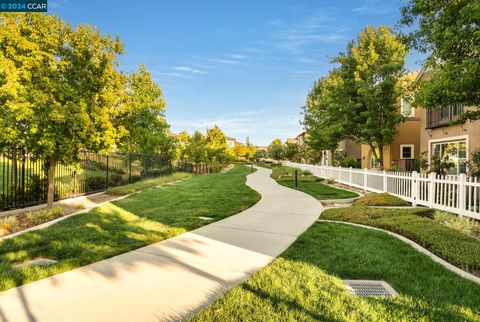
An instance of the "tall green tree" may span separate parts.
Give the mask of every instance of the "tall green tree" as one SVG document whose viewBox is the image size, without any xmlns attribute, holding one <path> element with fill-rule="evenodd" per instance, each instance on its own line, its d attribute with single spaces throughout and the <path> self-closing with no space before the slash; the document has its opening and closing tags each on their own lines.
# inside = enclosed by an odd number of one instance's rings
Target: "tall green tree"
<svg viewBox="0 0 480 322">
<path fill-rule="evenodd" d="M 313 87 L 307 97 L 306 104 L 304 108 L 304 118 L 303 123 L 308 134 L 306 142 L 309 147 L 317 151 L 327 150 L 331 151 L 332 155 L 338 146 L 339 142 L 353 134 L 351 121 L 348 117 L 350 111 L 344 95 L 345 94 L 343 81 L 337 70 L 333 70 L 325 77 L 321 78 L 315 82 Z"/>
<path fill-rule="evenodd" d="M 20 144 L 36 158 L 44 160 L 48 168 L 48 184 L 47 205 L 52 208 L 54 196 L 54 170 L 57 163 L 73 164 L 79 161 L 81 148 L 99 152 L 110 151 L 120 132 L 113 121 L 121 108 L 121 96 L 124 85 L 124 78 L 117 70 L 116 57 L 124 51 L 120 39 L 101 34 L 95 27 L 79 25 L 75 30 L 58 17 L 42 14 L 1 14 L 0 19 L 0 36 L 2 40 L 0 50 L 2 59 L 10 61 L 6 66 L 15 66 L 16 81 L 8 80 L 13 84 L 17 84 L 13 95 L 8 96 L 9 102 L 2 106 L 0 141 L 2 145 Z"/>
<path fill-rule="evenodd" d="M 480 118 L 480 2 L 476 0 L 409 0 L 408 4 L 402 8 L 402 16 L 401 23 L 413 30 L 405 34 L 408 44 L 413 48 L 428 55 L 425 68 L 429 70 L 429 79 L 418 83 L 419 89 L 415 96 L 415 105 L 438 108 L 444 106 L 459 103 L 470 107 L 462 117 L 463 121 L 470 119 L 475 120 Z"/>
<path fill-rule="evenodd" d="M 207 152 L 206 147 L 205 136 L 199 131 L 195 131 L 191 137 L 188 145 L 186 150 L 186 154 L 188 158 L 196 164 L 207 161 Z"/>
<path fill-rule="evenodd" d="M 229 151 L 230 149 L 227 142 L 226 137 L 222 130 L 216 125 L 211 129 L 207 129 L 205 139 L 206 157 L 209 162 L 225 162 L 229 160 L 230 156 Z"/>
<path fill-rule="evenodd" d="M 333 60 L 340 64 L 338 71 L 342 81 L 340 88 L 340 97 L 343 97 L 342 103 L 347 107 L 344 120 L 349 120 L 345 125 L 357 140 L 370 146 L 374 157 L 378 160 L 380 167 L 384 166 L 383 154 L 385 146 L 392 143 L 398 130 L 398 124 L 404 120 L 398 107 L 398 100 L 403 94 L 404 85 L 400 86 L 399 81 L 404 73 L 404 61 L 408 50 L 397 35 L 393 34 L 389 27 L 381 26 L 377 28 L 367 27 L 358 35 L 357 39 L 348 45 L 347 52 L 340 55 Z"/>
<path fill-rule="evenodd" d="M 176 152 L 176 157 L 180 159 L 185 159 L 187 156 L 187 152 L 188 146 L 190 142 L 190 135 L 184 130 L 179 133 L 175 140 Z"/>
<path fill-rule="evenodd" d="M 267 155 L 271 158 L 275 160 L 279 160 L 283 159 L 284 155 L 284 147 L 282 142 L 281 139 L 277 138 L 272 141 L 268 147 L 267 151 Z"/>
<path fill-rule="evenodd" d="M 165 118 L 165 104 L 160 86 L 154 81 L 144 65 L 140 65 L 138 71 L 133 72 L 127 76 L 127 85 L 125 93 L 125 105 L 122 115 L 119 120 L 121 126 L 125 127 L 126 133 L 119 142 L 119 147 L 126 152 L 141 153 L 153 153 L 162 154 L 166 156 L 172 157 L 174 153 L 173 143 L 168 134 L 168 130 L 169 126 Z"/>
</svg>

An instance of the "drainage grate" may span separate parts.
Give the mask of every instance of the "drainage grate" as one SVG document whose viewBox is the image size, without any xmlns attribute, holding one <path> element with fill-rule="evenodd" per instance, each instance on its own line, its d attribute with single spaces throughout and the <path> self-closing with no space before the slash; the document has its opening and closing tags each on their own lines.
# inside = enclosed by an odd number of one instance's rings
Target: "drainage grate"
<svg viewBox="0 0 480 322">
<path fill-rule="evenodd" d="M 389 284 L 384 281 L 366 280 L 343 280 L 345 287 L 349 291 L 354 295 L 361 297 L 394 297 L 398 295 L 398 294 Z"/>
<path fill-rule="evenodd" d="M 37 259 L 36 259 L 28 261 L 18 264 L 14 265 L 14 268 L 20 268 L 26 266 L 43 266 L 50 265 L 58 262 L 55 260 L 44 258 L 39 258 Z"/>
</svg>

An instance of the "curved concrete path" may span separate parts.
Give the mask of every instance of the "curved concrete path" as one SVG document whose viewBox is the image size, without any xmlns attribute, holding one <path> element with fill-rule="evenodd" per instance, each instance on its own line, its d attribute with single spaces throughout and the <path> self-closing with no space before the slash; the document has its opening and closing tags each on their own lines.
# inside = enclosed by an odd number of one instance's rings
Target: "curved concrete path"
<svg viewBox="0 0 480 322">
<path fill-rule="evenodd" d="M 311 196 L 279 185 L 269 177 L 270 170 L 259 167 L 256 172 L 247 177 L 247 184 L 261 194 L 262 198 L 256 205 L 241 213 L 165 241 L 161 242 L 93 264 L 0 293 L 0 321 L 18 322 L 25 321 L 90 321 L 152 321 L 183 320 L 207 306 L 234 285 L 241 283 L 257 270 L 265 266 L 290 246 L 301 233 L 317 220 L 322 210 L 321 204 Z"/>
</svg>

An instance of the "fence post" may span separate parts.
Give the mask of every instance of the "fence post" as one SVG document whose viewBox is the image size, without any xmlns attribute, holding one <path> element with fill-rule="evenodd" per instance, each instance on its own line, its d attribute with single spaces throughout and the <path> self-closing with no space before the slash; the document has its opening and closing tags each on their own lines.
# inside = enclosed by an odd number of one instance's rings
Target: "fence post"
<svg viewBox="0 0 480 322">
<path fill-rule="evenodd" d="M 76 169 L 73 173 L 73 195 L 76 196 L 77 192 L 77 174 Z"/>
<path fill-rule="evenodd" d="M 411 190 L 412 206 L 416 207 L 417 206 L 418 192 L 418 175 L 417 171 L 414 171 L 413 170 L 411 180 L 412 178 Z"/>
<path fill-rule="evenodd" d="M 349 183 L 352 184 L 353 180 L 352 175 L 353 177 L 352 172 L 352 167 L 349 167 Z"/>
<path fill-rule="evenodd" d="M 466 174 L 462 173 L 459 177 L 459 182 L 458 187 L 459 191 L 458 196 L 458 202 L 457 207 L 459 208 L 460 212 L 459 216 L 463 216 L 464 213 L 466 209 Z"/>
<path fill-rule="evenodd" d="M 364 176 L 363 185 L 365 191 L 367 186 L 368 180 L 368 169 L 366 168 L 364 168 Z"/>
<path fill-rule="evenodd" d="M 387 173 L 385 169 L 383 171 L 382 177 L 383 181 L 382 185 L 384 186 L 382 188 L 383 192 L 387 192 L 388 188 L 387 190 Z"/>
<path fill-rule="evenodd" d="M 433 208 L 435 203 L 435 196 L 436 192 L 435 190 L 436 186 L 435 184 L 436 174 L 435 172 L 431 172 L 429 175 L 429 179 L 428 202 L 430 208 Z"/>
<path fill-rule="evenodd" d="M 129 179 L 128 179 L 130 184 L 131 182 L 132 184 L 131 180 L 131 176 L 132 164 L 132 155 L 133 154 L 129 153 Z"/>
<path fill-rule="evenodd" d="M 109 186 L 109 155 L 107 155 L 106 158 L 106 188 L 110 187 Z"/>
</svg>

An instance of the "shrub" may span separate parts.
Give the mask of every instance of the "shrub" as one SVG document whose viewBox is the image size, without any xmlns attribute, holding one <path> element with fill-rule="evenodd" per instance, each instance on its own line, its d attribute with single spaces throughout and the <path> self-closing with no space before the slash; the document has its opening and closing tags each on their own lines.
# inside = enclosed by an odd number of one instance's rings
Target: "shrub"
<svg viewBox="0 0 480 322">
<path fill-rule="evenodd" d="M 18 221 L 17 217 L 13 216 L 9 216 L 11 217 L 0 218 L 0 237 L 1 237 L 14 232 L 17 229 L 18 225 Z"/>
<path fill-rule="evenodd" d="M 307 170 L 303 170 L 301 173 L 302 176 L 312 176 L 313 174 L 311 171 Z"/>
<path fill-rule="evenodd" d="M 45 222 L 61 217 L 63 214 L 63 209 L 60 207 L 55 207 L 51 209 L 46 209 L 39 212 L 31 212 L 27 213 L 27 219 L 30 223 L 34 225 L 38 225 Z"/>
<path fill-rule="evenodd" d="M 387 193 L 383 193 L 379 194 L 369 194 L 355 201 L 354 205 L 357 206 L 409 206 L 410 203 L 400 198 L 391 195 Z"/>
<path fill-rule="evenodd" d="M 218 173 L 222 171 L 224 167 L 221 165 L 213 165 L 209 167 L 209 172 L 212 173 Z"/>
<path fill-rule="evenodd" d="M 480 237 L 480 224 L 475 220 L 470 218 L 457 216 L 457 215 L 442 211 L 436 211 L 434 215 L 434 220 L 445 226 L 472 237 Z"/>
<path fill-rule="evenodd" d="M 117 186 L 121 185 L 125 183 L 122 175 L 121 175 L 117 173 L 112 173 L 109 178 L 109 185 L 112 186 Z"/>
<path fill-rule="evenodd" d="M 103 176 L 90 176 L 92 177 L 87 177 L 85 180 L 85 184 L 86 192 L 97 191 L 102 190 L 106 188 L 106 178 Z"/>
</svg>

